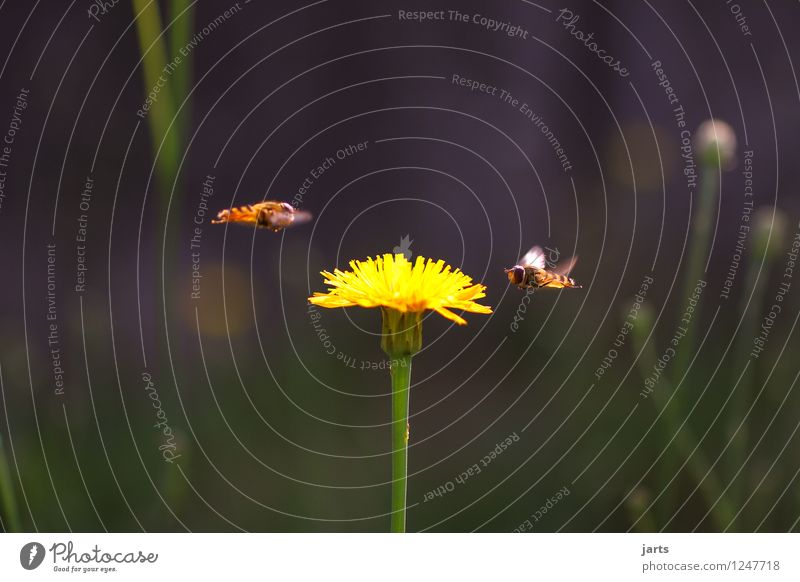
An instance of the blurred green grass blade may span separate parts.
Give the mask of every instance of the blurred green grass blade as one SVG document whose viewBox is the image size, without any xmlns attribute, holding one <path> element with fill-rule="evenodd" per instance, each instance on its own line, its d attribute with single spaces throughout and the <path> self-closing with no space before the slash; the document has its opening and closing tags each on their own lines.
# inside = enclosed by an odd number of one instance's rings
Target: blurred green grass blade
<svg viewBox="0 0 800 582">
<path fill-rule="evenodd" d="M 164 463 L 164 471 L 162 479 L 164 498 L 174 514 L 180 517 L 185 504 L 189 488 L 187 480 L 181 472 L 185 474 L 190 472 L 191 462 L 191 456 L 190 440 L 185 432 L 179 428 L 175 428 L 176 441 L 181 454 L 180 466 Z M 164 517 L 166 521 L 165 526 L 167 531 L 171 531 L 175 526 L 173 516 L 168 512 Z"/>
<path fill-rule="evenodd" d="M 773 207 L 764 207 L 756 211 L 752 216 L 752 237 L 748 255 L 748 265 L 744 281 L 744 290 L 752 290 L 749 295 L 746 291 L 742 295 L 739 311 L 742 315 L 741 330 L 737 337 L 736 364 L 732 369 L 738 369 L 748 361 L 753 339 L 757 336 L 762 314 L 761 308 L 763 304 L 772 263 L 778 258 L 784 241 L 787 220 L 783 212 Z M 749 436 L 748 425 L 742 421 L 747 411 L 749 401 L 758 390 L 755 361 L 751 362 L 738 388 L 732 395 L 729 409 L 726 413 L 726 436 L 730 441 L 730 451 L 726 458 L 726 474 L 732 478 L 746 461 Z M 730 487 L 730 495 L 734 505 L 741 506 L 745 498 L 746 473 L 743 473 Z"/>
<path fill-rule="evenodd" d="M 667 461 L 672 457 L 686 468 L 708 506 L 717 531 L 721 531 L 732 522 L 734 513 L 729 499 L 722 494 L 722 487 L 718 477 L 713 470 L 688 423 L 682 420 L 682 413 L 676 405 L 674 396 L 670 402 L 668 395 L 673 393 L 673 389 L 667 379 L 663 375 L 650 394 L 657 408 L 662 410 L 661 418 L 666 428 L 663 437 L 667 451 L 661 462 L 667 469 L 667 475 L 662 470 L 658 474 L 658 487 L 664 487 L 662 496 L 669 500 L 673 495 L 666 483 L 673 477 L 669 469 L 675 464 Z M 649 305 L 644 303 L 635 322 L 632 334 L 635 348 L 640 355 L 637 362 L 645 379 L 657 362 L 657 354 L 652 341 L 646 341 L 654 325 L 653 312 Z M 672 502 L 664 503 L 666 512 L 670 513 L 676 510 Z M 661 526 L 667 525 L 665 519 Z M 676 486 L 673 480 L 672 487 Z"/>
<path fill-rule="evenodd" d="M 0 436 L 0 499 L 3 522 L 7 532 L 17 532 L 21 531 L 19 518 L 11 475 L 7 458 L 5 451 L 5 447 L 1 434 Z"/>
<path fill-rule="evenodd" d="M 704 121 L 693 134 L 694 153 L 699 171 L 697 192 L 692 203 L 693 214 L 690 226 L 688 255 L 684 277 L 683 295 L 679 299 L 685 303 L 693 294 L 693 290 L 699 280 L 705 277 L 705 263 L 712 244 L 712 228 L 718 205 L 721 173 L 734 165 L 737 140 L 733 127 L 717 118 Z M 695 318 L 681 342 L 676 348 L 675 366 L 673 370 L 673 378 L 683 378 L 687 375 L 690 357 L 695 351 L 695 331 L 700 323 L 695 313 Z M 681 397 L 675 405 L 682 411 L 685 407 Z"/>
<path fill-rule="evenodd" d="M 168 5 L 168 20 L 172 23 L 168 35 L 168 42 L 169 54 L 173 58 L 181 56 L 181 65 L 173 72 L 171 82 L 173 88 L 174 108 L 178 115 L 176 130 L 181 144 L 185 145 L 187 141 L 187 133 L 191 116 L 190 101 L 186 100 L 192 83 L 193 59 L 191 52 L 184 56 L 181 52 L 188 44 L 193 32 L 195 5 L 194 0 L 169 0 Z"/>
<path fill-rule="evenodd" d="M 159 212 L 162 229 L 165 223 L 165 213 L 170 194 L 176 178 L 181 152 L 178 128 L 173 125 L 175 117 L 175 101 L 172 92 L 172 75 L 164 73 L 167 63 L 167 49 L 162 28 L 161 18 L 156 0 L 131 0 L 134 12 L 141 53 L 143 57 L 142 65 L 145 97 L 158 86 L 157 98 L 147 114 L 155 160 L 161 205 Z"/>
<path fill-rule="evenodd" d="M 683 294 L 679 297 L 681 306 L 685 304 L 692 295 L 697 282 L 704 277 L 705 263 L 711 240 L 712 225 L 714 224 L 715 206 L 719 182 L 718 177 L 719 167 L 714 167 L 705 162 L 701 167 L 699 188 L 695 200 L 695 215 L 690 226 L 690 241 L 688 249 L 689 254 L 684 279 Z M 689 359 L 695 348 L 695 330 L 701 323 L 696 318 L 688 327 L 687 333 L 676 349 L 675 366 L 673 370 L 673 378 L 682 378 L 687 371 Z M 679 406 L 683 407 L 679 401 Z"/>
<path fill-rule="evenodd" d="M 632 332 L 633 345 L 638 356 L 636 363 L 643 379 L 647 378 L 655 367 L 657 360 L 657 354 L 653 342 L 648 340 L 648 336 L 654 328 L 655 320 L 653 310 L 647 303 L 643 303 L 636 318 Z M 673 471 L 680 465 L 673 450 L 668 449 L 655 469 L 655 478 L 659 487 L 670 480 L 673 476 Z M 657 521 L 663 524 L 671 517 L 671 509 L 675 504 L 675 493 L 673 489 L 665 488 L 660 492 L 661 504 L 654 509 Z M 662 443 L 667 443 L 669 439 L 666 423 L 662 423 L 660 429 L 656 429 Z M 653 388 L 664 390 L 664 386 Z"/>
</svg>

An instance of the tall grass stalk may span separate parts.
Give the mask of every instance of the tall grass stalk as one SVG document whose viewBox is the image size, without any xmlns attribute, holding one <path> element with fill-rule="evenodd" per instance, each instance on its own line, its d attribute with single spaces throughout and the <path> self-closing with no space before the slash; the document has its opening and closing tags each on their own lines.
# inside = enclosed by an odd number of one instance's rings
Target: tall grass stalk
<svg viewBox="0 0 800 582">
<path fill-rule="evenodd" d="M 19 517 L 11 474 L 3 440 L 0 434 L 0 502 L 2 505 L 2 512 L 3 522 L 6 532 L 17 532 L 21 531 Z"/>
<path fill-rule="evenodd" d="M 785 236 L 786 219 L 781 211 L 773 207 L 763 207 L 752 214 L 752 236 L 748 261 L 739 311 L 742 315 L 741 327 L 737 337 L 736 354 L 736 364 L 731 370 L 736 370 L 750 362 L 737 390 L 732 394 L 729 409 L 726 414 L 726 435 L 730 442 L 729 452 L 726 457 L 726 474 L 732 478 L 746 461 L 749 436 L 748 424 L 743 421 L 751 399 L 757 390 L 756 362 L 750 360 L 749 354 L 753 340 L 758 334 L 762 311 L 771 265 L 779 255 Z M 729 488 L 731 500 L 738 507 L 745 501 L 744 489 L 746 484 L 743 473 Z"/>
<path fill-rule="evenodd" d="M 168 531 L 175 526 L 175 518 L 180 518 L 189 490 L 184 474 L 188 474 L 191 464 L 192 455 L 189 440 L 181 429 L 175 428 L 175 434 L 181 453 L 180 466 L 183 474 L 173 465 L 164 462 L 162 481 L 165 502 L 169 505 L 171 511 L 164 512 L 165 530 Z"/>
<path fill-rule="evenodd" d="M 155 167 L 157 200 L 156 210 L 157 218 L 156 240 L 164 245 L 156 244 L 156 265 L 161 264 L 162 268 L 156 270 L 155 280 L 161 281 L 164 296 L 167 302 L 173 297 L 173 278 L 161 275 L 172 271 L 170 250 L 175 248 L 171 241 L 176 237 L 167 230 L 170 197 L 175 193 L 172 202 L 174 208 L 181 209 L 182 188 L 178 173 L 179 164 L 187 143 L 191 114 L 190 103 L 186 100 L 193 78 L 191 57 L 181 54 L 181 49 L 187 45 L 194 29 L 194 3 L 189 0 L 169 0 L 166 13 L 171 25 L 167 32 L 163 28 L 158 0 L 131 0 L 135 18 L 141 54 L 145 98 L 158 86 L 157 98 L 147 113 L 147 118 Z M 187 484 L 178 474 L 177 468 L 170 466 L 165 483 L 168 502 L 179 506 L 185 495 Z M 157 343 L 156 370 L 166 370 L 166 337 Z M 155 304 L 163 307 L 160 296 Z"/>
<path fill-rule="evenodd" d="M 711 237 L 720 186 L 720 177 L 722 170 L 731 168 L 734 163 L 736 144 L 736 137 L 732 127 L 723 121 L 710 119 L 704 122 L 699 126 L 694 136 L 694 152 L 699 168 L 699 184 L 693 205 L 694 215 L 690 227 L 690 239 L 681 301 L 685 302 L 692 296 L 694 288 L 705 273 L 705 265 L 711 245 Z M 686 374 L 690 357 L 695 348 L 695 332 L 699 321 L 695 320 L 676 349 L 675 365 L 673 369 L 673 378 L 683 378 Z"/>
<path fill-rule="evenodd" d="M 170 127 L 175 117 L 175 102 L 172 92 L 171 79 L 160 80 L 168 62 L 166 45 L 157 1 L 143 0 L 131 0 L 133 5 L 142 60 L 145 97 L 158 87 L 158 92 L 154 94 L 155 100 L 147 114 L 153 153 L 158 156 L 155 160 L 158 189 L 160 196 L 159 214 L 162 219 L 158 227 L 163 228 L 165 224 L 164 216 L 180 158 L 180 148 L 179 135 L 176 127 Z"/>
<path fill-rule="evenodd" d="M 705 278 L 705 267 L 712 241 L 712 230 L 718 198 L 721 171 L 732 166 L 736 144 L 735 134 L 727 123 L 716 120 L 707 120 L 695 132 L 694 151 L 699 169 L 699 182 L 692 206 L 693 216 L 690 225 L 687 259 L 679 305 L 684 306 L 693 294 L 698 281 Z M 691 435 L 689 425 L 683 421 L 683 429 L 678 429 L 694 393 L 689 372 L 689 363 L 696 346 L 696 330 L 701 323 L 699 316 L 700 309 L 696 308 L 693 319 L 684 336 L 676 347 L 670 375 L 674 379 L 683 379 L 681 389 L 667 388 L 668 380 L 662 376 L 661 383 L 665 385 L 653 392 L 654 400 L 663 411 L 663 419 L 669 430 L 676 431 L 676 451 L 668 451 L 658 475 L 661 479 L 670 477 L 672 467 L 681 461 L 682 448 L 690 446 L 695 439 Z M 689 460 L 690 472 L 695 473 L 706 461 L 699 449 Z M 707 481 L 718 483 L 716 476 L 710 474 L 703 480 L 703 473 L 693 475 L 702 489 L 708 490 Z M 715 504 L 712 513 L 721 514 L 728 512 L 727 501 L 712 499 L 710 503 Z M 674 491 L 665 491 L 664 504 L 668 509 L 673 506 Z M 644 351 L 653 362 L 648 365 L 654 365 L 656 356 L 652 348 Z M 672 394 L 671 400 L 665 397 L 665 393 Z"/>
<path fill-rule="evenodd" d="M 698 487 L 705 501 L 711 509 L 711 516 L 719 532 L 731 522 L 734 512 L 729 500 L 722 495 L 723 488 L 701 448 L 699 442 L 681 411 L 676 405 L 675 398 L 670 401 L 668 395 L 674 393 L 670 382 L 662 376 L 649 395 L 660 410 L 663 423 L 665 429 L 662 433 L 664 445 L 667 449 L 661 465 L 668 468 L 676 465 L 667 461 L 670 456 L 670 440 L 678 459 L 683 459 L 688 472 Z M 646 340 L 654 324 L 653 310 L 647 304 L 643 304 L 635 321 L 632 333 L 635 349 L 640 355 L 637 362 L 645 379 L 657 363 L 657 355 L 653 343 Z M 657 485 L 664 488 L 663 492 L 669 500 L 670 495 L 667 484 L 675 475 L 661 471 Z M 666 513 L 673 510 L 673 503 L 664 503 Z"/>
<path fill-rule="evenodd" d="M 699 185 L 693 204 L 693 218 L 690 224 L 688 254 L 679 306 L 685 305 L 705 271 L 705 263 L 709 249 L 719 183 L 718 176 L 720 165 L 714 161 L 714 157 L 707 154 L 698 153 L 700 169 Z M 691 354 L 695 348 L 695 330 L 699 323 L 696 310 L 694 320 L 689 326 L 685 335 L 677 346 L 670 376 L 677 379 L 684 378 L 682 389 L 669 389 L 672 398 L 663 415 L 664 421 L 668 429 L 674 429 L 679 426 L 682 414 L 686 409 L 687 396 L 693 392 L 688 377 L 688 366 Z M 672 477 L 672 471 L 680 462 L 680 455 L 676 455 L 674 450 L 668 450 L 656 472 L 660 482 L 664 482 Z M 674 490 L 664 490 L 662 504 L 667 512 L 674 506 Z M 651 371 L 657 357 L 651 345 L 641 354 L 648 355 L 648 366 Z M 655 400 L 662 409 L 667 399 L 662 396 L 667 390 L 666 386 L 661 386 Z M 661 512 L 659 517 L 668 519 L 668 515 Z M 668 383 L 665 377 L 661 379 L 662 384 Z"/>
<path fill-rule="evenodd" d="M 704 277 L 705 271 L 705 264 L 710 246 L 712 229 L 714 223 L 715 209 L 719 185 L 718 173 L 720 168 L 704 160 L 701 164 L 700 181 L 697 194 L 695 198 L 695 214 L 690 227 L 690 240 L 687 264 L 683 283 L 683 293 L 680 297 L 679 305 L 684 306 L 693 293 L 698 281 Z M 673 378 L 682 378 L 687 373 L 690 357 L 695 348 L 695 331 L 700 323 L 695 319 L 688 327 L 687 332 L 676 349 L 676 356 L 672 374 Z M 684 390 L 689 389 L 688 384 Z"/>
<path fill-rule="evenodd" d="M 193 79 L 193 60 L 192 53 L 188 52 L 185 56 L 181 52 L 187 45 L 193 33 L 195 3 L 191 0 L 169 0 L 168 5 L 168 19 L 172 22 L 168 35 L 168 42 L 169 54 L 174 58 L 180 55 L 181 59 L 180 65 L 173 73 L 171 79 L 172 93 L 174 101 L 174 106 L 177 116 L 175 120 L 177 136 L 183 150 L 188 140 L 188 133 L 191 117 L 191 101 L 187 100 Z"/>
</svg>

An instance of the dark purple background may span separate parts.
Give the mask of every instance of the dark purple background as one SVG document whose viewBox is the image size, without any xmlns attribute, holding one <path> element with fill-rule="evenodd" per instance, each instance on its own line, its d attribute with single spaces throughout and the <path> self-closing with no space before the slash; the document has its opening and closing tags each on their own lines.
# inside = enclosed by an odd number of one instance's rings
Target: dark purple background
<svg viewBox="0 0 800 582">
<path fill-rule="evenodd" d="M 713 115 L 733 125 L 742 150 L 753 149 L 757 206 L 775 204 L 787 215 L 789 234 L 797 227 L 798 86 L 791 60 L 798 58 L 796 3 L 740 1 L 753 35 L 744 36 L 725 2 L 572 2 L 578 25 L 631 71 L 625 79 L 612 71 L 554 20 L 561 5 L 523 1 L 442 3 L 348 2 L 329 0 L 271 23 L 301 5 L 289 2 L 248 3 L 193 50 L 190 141 L 163 231 L 148 125 L 135 115 L 146 94 L 131 6 L 123 0 L 95 25 L 86 15 L 89 2 L 1 4 L 0 133 L 5 133 L 19 88 L 30 88 L 29 104 L 15 143 L 0 218 L 2 422 L 25 529 L 134 530 L 385 530 L 388 489 L 388 373 L 348 368 L 324 352 L 307 315 L 307 294 L 323 288 L 318 271 L 391 250 L 408 233 L 414 254 L 444 259 L 486 284 L 494 316 L 469 315 L 466 329 L 432 316 L 425 322 L 425 351 L 414 360 L 409 502 L 453 478 L 514 431 L 523 437 L 478 477 L 441 499 L 409 509 L 409 530 L 511 530 L 587 467 L 636 404 L 641 384 L 629 345 L 608 377 L 586 393 L 644 275 L 652 272 L 657 283 L 648 297 L 654 308 L 675 314 L 684 303 L 680 276 L 690 224 L 690 200 L 683 176 L 679 132 L 651 64 L 660 60 L 686 112 L 689 131 Z M 644 401 L 624 429 L 537 530 L 627 530 L 635 520 L 622 502 L 633 489 L 656 495 L 667 485 L 650 468 L 666 444 L 650 426 L 659 411 Z M 766 513 L 794 472 L 798 456 L 777 456 L 794 423 L 785 401 L 798 365 L 785 357 L 798 347 L 786 316 L 770 338 L 774 407 L 757 408 L 751 420 L 756 439 L 776 410 L 781 420 L 769 437 L 778 445 L 756 455 L 748 487 L 770 475 L 734 529 L 751 529 L 766 515 L 765 529 L 786 530 L 797 516 L 798 501 L 782 497 L 777 511 Z M 192 302 L 189 239 L 205 175 L 216 175 L 211 210 L 273 198 L 290 201 L 312 168 L 342 147 L 365 141 L 368 149 L 336 164 L 315 183 L 301 202 L 318 220 L 280 235 L 204 224 L 202 241 L 203 299 Z M 739 366 L 723 356 L 741 317 L 742 271 L 728 303 L 717 300 L 735 246 L 744 178 L 734 169 L 723 175 L 706 304 L 696 323 L 703 333 L 718 304 L 723 310 L 703 345 L 692 402 L 718 367 Z M 509 332 L 522 295 L 508 286 L 502 271 L 534 243 L 581 255 L 574 275 L 584 290 L 536 294 L 518 332 Z M 336 349 L 359 361 L 380 361 L 377 312 L 336 310 L 321 314 Z M 54 396 L 46 336 L 46 243 L 57 243 L 57 304 L 67 382 L 65 397 Z M 493 97 L 452 85 L 453 73 L 505 88 L 541 115 L 565 150 L 574 169 L 564 172 L 546 138 L 519 111 Z M 399 22 L 398 10 L 453 9 L 517 23 L 531 33 L 526 41 L 460 22 Z M 144 369 L 152 371 L 170 424 L 180 433 L 183 474 L 161 460 L 152 412 L 140 378 Z M 717 376 L 690 420 L 713 460 L 726 444 L 714 419 L 730 379 Z M 75 237 L 81 189 L 97 152 L 89 225 L 87 292 L 75 294 Z M 669 529 L 713 529 L 691 482 L 678 475 L 667 515 L 688 499 Z M 195 12 L 198 31 L 231 4 L 204 1 Z M 676 318 L 667 314 L 656 332 L 659 352 L 671 335 Z M 786 473 L 766 473 L 775 459 Z"/>
</svg>

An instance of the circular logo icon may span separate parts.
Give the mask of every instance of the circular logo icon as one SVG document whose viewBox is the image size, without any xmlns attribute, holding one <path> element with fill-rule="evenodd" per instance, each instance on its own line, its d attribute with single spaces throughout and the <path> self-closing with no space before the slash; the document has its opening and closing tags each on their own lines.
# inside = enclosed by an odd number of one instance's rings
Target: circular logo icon
<svg viewBox="0 0 800 582">
<path fill-rule="evenodd" d="M 37 542 L 30 542 L 23 546 L 20 552 L 20 562 L 23 568 L 27 570 L 32 570 L 41 565 L 45 557 L 45 549 L 43 545 Z"/>
</svg>

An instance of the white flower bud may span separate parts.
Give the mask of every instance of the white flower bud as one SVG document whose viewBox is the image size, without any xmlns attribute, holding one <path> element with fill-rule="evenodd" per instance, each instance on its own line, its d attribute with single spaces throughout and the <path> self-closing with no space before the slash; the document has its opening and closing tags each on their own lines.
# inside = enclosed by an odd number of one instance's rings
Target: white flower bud
<svg viewBox="0 0 800 582">
<path fill-rule="evenodd" d="M 757 209 L 753 215 L 753 249 L 756 256 L 760 257 L 766 254 L 768 259 L 779 254 L 783 246 L 788 224 L 788 220 L 785 212 L 778 208 L 771 206 L 762 206 Z"/>
<path fill-rule="evenodd" d="M 727 123 L 718 119 L 710 119 L 703 122 L 696 131 L 694 137 L 696 154 L 705 163 L 727 169 L 734 168 L 736 161 L 736 150 L 737 142 L 736 135 L 732 127 Z"/>
</svg>

